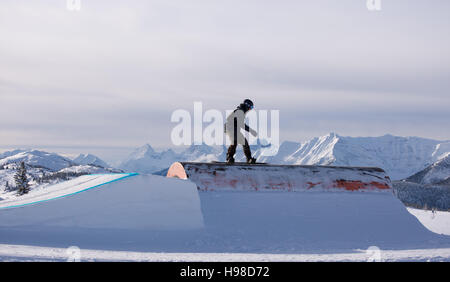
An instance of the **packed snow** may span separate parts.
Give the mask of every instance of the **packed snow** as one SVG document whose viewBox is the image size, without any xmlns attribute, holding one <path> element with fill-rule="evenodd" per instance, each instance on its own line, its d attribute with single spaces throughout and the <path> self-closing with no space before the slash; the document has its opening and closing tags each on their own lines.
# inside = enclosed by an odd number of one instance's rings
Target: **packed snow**
<svg viewBox="0 0 450 282">
<path fill-rule="evenodd" d="M 4 200 L 0 202 L 0 234 L 9 227 L 24 226 L 42 228 L 64 227 L 73 231 L 86 228 L 107 230 L 112 228 L 132 230 L 136 229 L 155 230 L 164 230 L 171 229 L 179 230 L 203 228 L 203 223 L 198 196 L 195 185 L 189 182 L 150 175 L 116 174 L 103 174 L 99 175 L 86 175 L 48 187 L 39 191 L 35 190 L 17 199 Z"/>
<path fill-rule="evenodd" d="M 32 189 L 28 194 L 18 197 L 14 191 L 0 190 L 0 260 L 64 260 L 64 255 L 54 255 L 73 244 L 85 251 L 85 260 L 220 261 L 253 260 L 266 261 L 364 261 L 367 256 L 366 249 L 372 246 L 379 248 L 386 261 L 450 261 L 450 240 L 448 228 L 448 212 L 431 212 L 405 208 L 399 200 L 389 193 L 364 193 L 316 191 L 300 192 L 256 192 L 244 191 L 198 192 L 195 185 L 189 181 L 147 175 L 133 176 L 126 174 L 98 174 L 118 171 L 100 166 L 102 160 L 92 155 L 81 155 L 72 161 L 56 154 L 33 150 L 16 150 L 0 154 L 0 186 L 14 183 L 15 168 L 20 161 L 25 161 Z M 303 143 L 283 142 L 276 156 L 262 158 L 259 146 L 252 149 L 259 161 L 282 164 L 310 164 L 381 167 L 394 179 L 404 178 L 424 169 L 427 173 L 431 171 L 434 178 L 445 179 L 447 172 L 445 164 L 450 152 L 450 143 L 413 137 L 399 137 L 391 136 L 356 138 L 329 134 Z M 167 168 L 175 161 L 202 161 L 225 160 L 225 146 L 213 147 L 204 144 L 192 146 L 178 153 L 171 150 L 157 152 L 149 145 L 137 149 L 121 166 L 124 170 L 151 173 Z M 44 183 L 38 181 L 42 176 L 54 175 L 74 176 L 81 174 L 89 174 L 62 183 L 63 177 Z M 236 160 L 244 160 L 242 150 L 238 150 Z"/>
<path fill-rule="evenodd" d="M 133 176 L 65 197 L 19 208 L 0 209 L 0 259 L 5 260 L 64 260 L 64 254 L 54 255 L 70 246 L 76 246 L 85 252 L 84 260 L 152 260 L 163 261 L 220 260 L 303 261 L 338 260 L 365 261 L 368 255 L 367 248 L 380 249 L 386 260 L 450 260 L 450 237 L 428 231 L 391 193 L 317 192 L 313 193 L 291 192 L 250 192 L 246 191 L 198 192 L 194 184 L 188 181 L 151 175 Z"/>
<path fill-rule="evenodd" d="M 411 208 L 406 209 L 417 218 L 427 229 L 439 234 L 450 235 L 450 211 L 433 211 L 417 209 Z"/>
<path fill-rule="evenodd" d="M 84 261 L 88 262 L 101 261 L 120 261 L 143 262 L 252 262 L 354 262 L 375 262 L 420 261 L 425 262 L 438 261 L 450 261 L 450 248 L 438 249 L 391 250 L 378 249 L 374 246 L 364 250 L 357 250 L 347 253 L 312 253 L 296 254 L 242 253 L 174 253 L 152 252 L 117 251 L 103 250 L 81 249 L 75 246 L 71 246 L 67 248 L 41 247 L 36 246 L 14 245 L 0 244 L 0 261 Z"/>
<path fill-rule="evenodd" d="M 1 198 L 7 198 L 16 197 L 16 185 L 14 177 L 21 162 L 25 163 L 28 184 L 31 191 L 35 189 L 40 190 L 48 186 L 85 174 L 116 173 L 121 173 L 121 170 L 107 167 L 100 166 L 100 164 L 108 165 L 98 158 L 92 155 L 81 155 L 76 158 L 77 162 L 68 159 L 57 154 L 34 150 L 15 150 L 5 152 L 0 155 L 0 194 Z M 79 164 L 76 162 L 84 163 L 86 164 Z"/>
<path fill-rule="evenodd" d="M 8 198 L 0 201 L 0 209 L 12 207 L 21 206 L 32 204 L 59 198 L 86 190 L 99 185 L 114 181 L 131 175 L 129 174 L 101 174 L 97 175 L 86 175 L 78 177 L 74 179 L 51 185 L 42 185 L 21 196 L 12 195 Z"/>
</svg>

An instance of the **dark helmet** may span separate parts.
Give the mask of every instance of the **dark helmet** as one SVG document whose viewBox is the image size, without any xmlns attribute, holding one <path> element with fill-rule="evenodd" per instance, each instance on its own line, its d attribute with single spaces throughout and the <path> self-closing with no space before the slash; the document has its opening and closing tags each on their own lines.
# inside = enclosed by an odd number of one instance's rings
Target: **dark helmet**
<svg viewBox="0 0 450 282">
<path fill-rule="evenodd" d="M 254 107 L 254 106 L 253 102 L 249 99 L 245 99 L 243 103 L 243 104 L 246 108 L 247 111 L 253 109 Z"/>
</svg>

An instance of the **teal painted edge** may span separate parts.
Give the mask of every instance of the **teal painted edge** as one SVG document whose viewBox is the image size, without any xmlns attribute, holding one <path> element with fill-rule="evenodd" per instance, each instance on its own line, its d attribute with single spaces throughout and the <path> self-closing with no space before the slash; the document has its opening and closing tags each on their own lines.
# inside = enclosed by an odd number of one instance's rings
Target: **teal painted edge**
<svg viewBox="0 0 450 282">
<path fill-rule="evenodd" d="M 5 209 L 21 207 L 40 203 L 49 201 L 66 197 L 80 193 L 92 189 L 96 188 L 103 185 L 118 181 L 129 177 L 138 175 L 138 173 L 130 173 L 122 177 L 103 183 L 90 187 L 84 189 L 79 191 L 68 194 L 67 194 L 52 198 L 33 202 L 23 204 L 4 207 L 0 207 L 0 209 Z M 98 175 L 102 175 L 100 174 L 95 174 Z M 103 174 L 106 175 L 108 174 Z"/>
</svg>

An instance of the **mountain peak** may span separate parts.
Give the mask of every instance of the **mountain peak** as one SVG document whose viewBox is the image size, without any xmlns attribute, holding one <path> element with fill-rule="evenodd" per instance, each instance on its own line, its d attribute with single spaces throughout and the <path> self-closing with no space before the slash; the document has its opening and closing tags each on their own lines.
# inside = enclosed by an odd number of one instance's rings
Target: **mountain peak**
<svg viewBox="0 0 450 282">
<path fill-rule="evenodd" d="M 55 153 L 51 153 L 43 151 L 30 149 L 28 150 L 17 150 L 6 152 L 1 155 L 0 161 L 0 165 L 22 162 L 22 161 L 29 165 L 37 167 L 41 167 L 46 168 L 50 170 L 56 171 L 72 165 L 73 163 L 72 161 L 62 156 Z"/>
<path fill-rule="evenodd" d="M 148 144 L 146 144 L 139 148 L 137 149 L 148 151 L 154 152 L 154 150 L 152 146 L 147 143 Z"/>
<path fill-rule="evenodd" d="M 154 149 L 148 144 L 146 144 L 136 149 L 132 154 L 132 158 L 137 159 L 144 158 L 147 156 L 149 156 L 155 153 Z"/>
<path fill-rule="evenodd" d="M 76 164 L 83 165 L 92 165 L 99 166 L 104 168 L 108 168 L 109 166 L 108 164 L 96 156 L 89 153 L 87 154 L 81 154 L 72 161 L 76 163 Z"/>
<path fill-rule="evenodd" d="M 417 137 L 413 138 L 395 136 L 388 134 L 377 137 L 344 137 L 334 132 L 331 132 L 320 137 L 316 137 L 300 143 L 285 141 L 281 144 L 276 155 L 267 157 L 263 152 L 264 148 L 252 147 L 252 154 L 260 162 L 265 162 L 275 164 L 316 165 L 359 166 L 379 167 L 385 170 L 393 180 L 403 179 L 425 168 L 450 152 L 450 143 Z M 135 158 L 131 156 L 123 163 L 121 168 L 134 172 L 150 173 L 167 168 L 175 161 L 196 161 L 201 162 L 224 161 L 228 146 L 209 146 L 205 144 L 191 145 L 184 150 L 176 153 L 170 150 L 156 153 L 148 144 L 134 151 L 141 153 L 141 158 Z M 245 158 L 240 147 L 235 156 L 236 161 L 244 161 Z"/>
<path fill-rule="evenodd" d="M 405 180 L 412 182 L 422 184 L 437 184 L 441 182 L 447 182 L 450 177 L 450 151 L 445 157 L 437 161 L 424 169 L 409 177 Z"/>
<path fill-rule="evenodd" d="M 450 153 L 449 151 L 446 155 L 433 164 L 432 166 L 445 166 L 450 168 Z"/>
<path fill-rule="evenodd" d="M 319 137 L 317 138 L 313 138 L 312 140 L 314 139 L 319 141 L 320 142 L 336 142 L 342 137 L 334 132 L 331 132 L 327 134 Z"/>
<path fill-rule="evenodd" d="M 327 136 L 333 138 L 339 138 L 340 137 L 337 133 L 333 132 L 331 132 L 326 135 Z"/>
</svg>

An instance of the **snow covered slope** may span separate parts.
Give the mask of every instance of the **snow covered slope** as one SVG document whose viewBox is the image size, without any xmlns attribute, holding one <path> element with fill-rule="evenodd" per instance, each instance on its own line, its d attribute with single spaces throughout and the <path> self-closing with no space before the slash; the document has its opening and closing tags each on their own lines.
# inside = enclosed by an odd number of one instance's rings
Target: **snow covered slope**
<svg viewBox="0 0 450 282">
<path fill-rule="evenodd" d="M 417 209 L 411 208 L 406 209 L 416 217 L 417 217 L 422 224 L 430 230 L 438 234 L 450 235 L 450 211 L 433 211 Z"/>
<path fill-rule="evenodd" d="M 28 193 L 19 197 L 13 197 L 0 201 L 0 209 L 22 206 L 33 204 L 60 198 L 66 196 L 81 192 L 94 187 L 130 176 L 132 174 L 98 174 L 96 175 L 86 175 L 78 177 L 74 179 L 51 185 L 32 190 Z"/>
<path fill-rule="evenodd" d="M 44 192 L 33 200 L 40 199 L 44 196 L 51 200 L 17 208 L 0 209 L 0 244 L 18 244 L 57 247 L 75 245 L 81 248 L 160 252 L 265 253 L 352 252 L 356 249 L 364 250 L 371 246 L 377 246 L 382 249 L 407 250 L 421 248 L 450 248 L 450 237 L 435 234 L 426 229 L 391 193 L 366 192 L 362 193 L 346 192 L 260 192 L 234 191 L 198 192 L 194 184 L 188 181 L 151 175 L 133 176 L 78 193 L 73 194 L 73 190 L 82 189 L 84 180 L 91 181 L 94 176 L 90 175 L 74 181 L 60 184 L 60 188 L 69 188 L 72 194 L 54 199 L 54 195 L 45 196 Z"/>
<path fill-rule="evenodd" d="M 17 163 L 23 161 L 27 164 L 31 166 L 45 168 L 53 171 L 57 171 L 64 168 L 74 165 L 74 163 L 70 160 L 57 154 L 36 150 L 16 150 L 12 151 L 6 152 L 0 155 L 0 166 L 1 166 L 13 163 Z"/>
<path fill-rule="evenodd" d="M 70 167 L 59 170 L 57 173 L 67 173 L 82 174 L 80 173 L 89 174 L 112 173 L 124 173 L 121 170 L 112 168 L 106 168 L 94 165 L 76 165 Z"/>
<path fill-rule="evenodd" d="M 427 230 L 415 217 L 408 213 L 402 203 L 391 194 L 371 192 L 364 193 L 344 192 L 320 192 L 314 193 L 292 192 L 201 192 L 200 196 L 206 226 L 211 230 L 216 230 L 227 241 L 227 245 L 255 252 L 262 250 L 269 252 L 276 253 L 281 251 L 302 252 L 309 250 L 333 250 L 366 249 L 370 246 L 377 246 L 382 249 L 393 249 L 430 247 L 439 241 L 438 246 L 442 247 L 450 245 L 450 237 L 441 237 Z"/>
<path fill-rule="evenodd" d="M 370 261 L 383 262 L 450 262 L 450 248 L 424 249 L 398 250 L 391 250 L 379 249 L 373 248 L 357 250 L 345 253 L 340 252 L 338 253 L 320 252 L 314 253 L 289 253 L 285 254 L 261 253 L 197 253 L 191 252 L 187 253 L 165 252 L 121 251 L 82 249 L 78 250 L 80 255 L 79 260 L 89 262 L 103 261 L 112 262 L 116 261 L 125 262 L 129 261 L 134 262 L 366 262 Z M 78 252 L 76 248 L 75 249 L 18 245 L 0 244 L 0 261 L 42 261 L 46 262 L 51 261 L 63 262 L 78 259 L 70 250 Z"/>
<path fill-rule="evenodd" d="M 20 162 L 25 162 L 30 188 L 32 190 L 41 186 L 45 187 L 50 183 L 54 184 L 56 182 L 84 174 L 103 173 L 121 173 L 123 171 L 109 167 L 108 165 L 96 156 L 89 154 L 85 155 L 81 154 L 73 161 L 58 154 L 35 150 L 13 150 L 0 154 L 0 197 L 5 198 L 9 198 L 13 196 L 15 187 L 14 175 Z"/>
<path fill-rule="evenodd" d="M 63 181 L 82 175 L 89 174 L 112 173 L 122 173 L 123 171 L 117 169 L 107 168 L 91 165 L 75 165 L 64 168 L 58 171 L 54 171 L 46 168 L 30 166 L 26 164 L 28 184 L 31 192 L 35 190 L 40 190 L 57 183 Z M 14 176 L 17 172 L 18 163 L 11 163 L 2 167 L 4 168 L 0 170 L 0 197 L 4 199 L 17 198 L 16 184 L 14 178 Z"/>
<path fill-rule="evenodd" d="M 203 220 L 200 209 L 200 204 L 196 187 L 192 183 L 153 175 L 111 174 L 102 174 L 100 175 L 86 175 L 48 187 L 39 191 L 34 191 L 22 197 L 0 201 L 0 238 L 6 239 L 5 233 L 9 228 L 22 227 L 34 229 L 39 228 L 62 228 L 72 232 L 86 231 L 85 237 L 90 235 L 94 230 L 102 230 L 104 236 L 109 237 L 111 229 L 120 230 L 176 230 L 197 229 L 203 227 Z"/>
<path fill-rule="evenodd" d="M 407 181 L 416 183 L 421 184 L 438 184 L 448 182 L 450 179 L 450 152 L 447 156 L 429 166 L 423 170 L 411 176 L 406 179 Z"/>
</svg>

